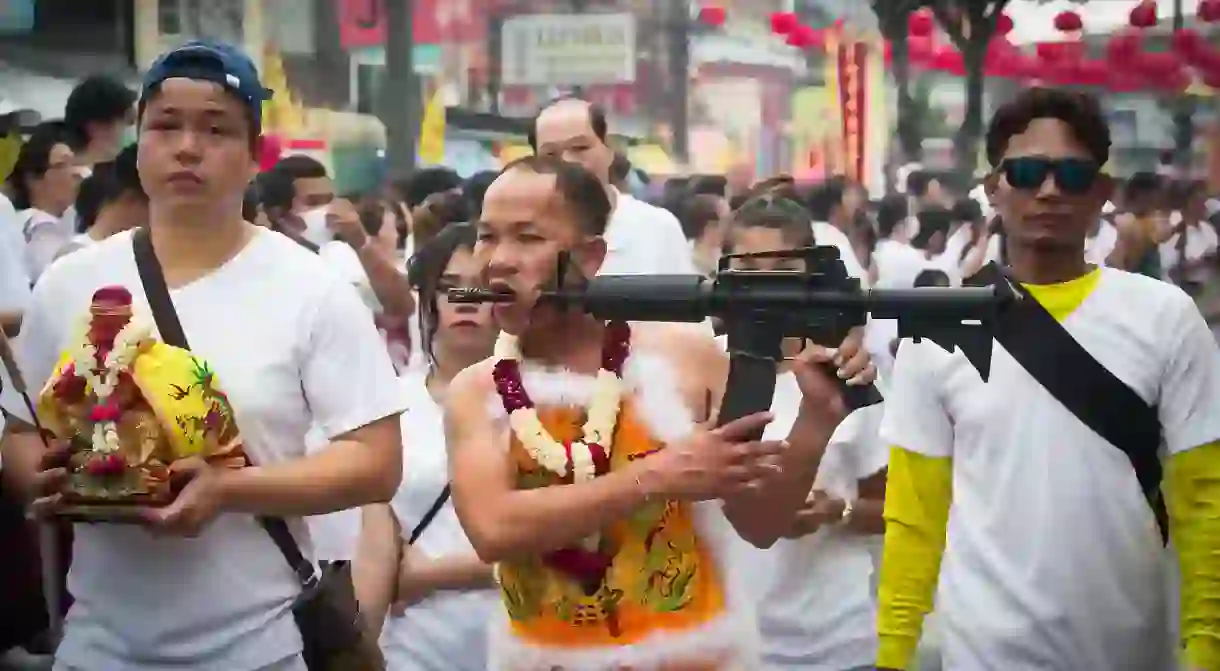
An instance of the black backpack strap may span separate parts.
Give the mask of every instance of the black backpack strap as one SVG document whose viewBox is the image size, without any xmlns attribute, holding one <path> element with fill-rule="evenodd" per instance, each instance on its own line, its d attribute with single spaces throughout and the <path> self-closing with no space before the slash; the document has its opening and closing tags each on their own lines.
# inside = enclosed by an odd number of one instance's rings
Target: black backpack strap
<svg viewBox="0 0 1220 671">
<path fill-rule="evenodd" d="M 966 283 L 975 285 L 1007 280 L 1020 298 L 1001 308 L 997 316 L 996 340 L 1042 387 L 1079 420 L 1099 436 L 1126 455 L 1152 508 L 1164 541 L 1168 538 L 1168 519 L 1160 488 L 1163 472 L 1159 452 L 1162 436 L 1162 429 L 1157 410 L 1092 356 L 1019 282 L 1012 281 L 994 265 L 990 265 Z"/>
<path fill-rule="evenodd" d="M 407 541 L 407 545 L 413 545 L 433 521 L 437 515 L 448 501 L 451 495 L 451 485 L 447 483 L 417 524 L 411 532 Z"/>
<path fill-rule="evenodd" d="M 163 274 L 163 270 L 157 258 L 147 228 L 139 228 L 133 235 L 133 251 L 138 271 L 151 312 L 161 339 L 166 344 L 188 350 L 189 345 L 172 300 Z M 284 519 L 271 517 L 259 517 L 259 521 L 297 576 L 303 588 L 310 589 L 315 586 L 319 578 L 312 562 L 305 558 Z"/>
</svg>

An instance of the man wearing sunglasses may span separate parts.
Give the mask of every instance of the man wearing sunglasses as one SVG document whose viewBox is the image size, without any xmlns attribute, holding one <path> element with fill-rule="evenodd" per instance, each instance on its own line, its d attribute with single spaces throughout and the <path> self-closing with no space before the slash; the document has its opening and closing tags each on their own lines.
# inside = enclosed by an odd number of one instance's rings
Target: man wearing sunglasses
<svg viewBox="0 0 1220 671">
<path fill-rule="evenodd" d="M 881 432 L 891 450 L 885 514 L 887 523 L 879 592 L 879 668 L 907 669 L 935 593 L 943 632 L 944 667 L 947 671 L 1144 670 L 1175 668 L 1174 651 L 1189 669 L 1220 669 L 1220 397 L 1220 352 L 1192 300 L 1173 284 L 1085 262 L 1085 239 L 1110 194 L 1111 180 L 1099 170 L 1109 155 L 1110 133 L 1097 101 L 1081 93 L 1031 88 L 996 112 L 987 135 L 987 195 L 1001 217 L 1008 242 L 1007 268 L 986 267 L 995 282 L 1010 282 L 1020 298 L 999 312 L 989 379 L 985 383 L 963 356 L 928 341 L 901 343 L 893 370 Z M 1166 589 L 1169 557 L 1162 532 L 1172 539 L 1181 571 L 1181 633 L 1175 636 L 1167 616 L 1177 589 Z"/>
</svg>

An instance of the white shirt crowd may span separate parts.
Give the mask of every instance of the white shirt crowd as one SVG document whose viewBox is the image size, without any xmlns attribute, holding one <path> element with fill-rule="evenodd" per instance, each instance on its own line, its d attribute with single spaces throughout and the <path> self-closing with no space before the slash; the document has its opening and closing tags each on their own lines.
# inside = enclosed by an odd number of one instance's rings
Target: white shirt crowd
<svg viewBox="0 0 1220 671">
<path fill-rule="evenodd" d="M 425 362 L 417 355 L 395 376 L 389 357 L 365 315 L 377 305 L 359 262 L 345 245 L 322 238 L 319 256 L 268 230 L 216 272 L 172 293 L 193 346 L 215 367 L 256 461 L 284 461 L 324 446 L 328 438 L 400 410 L 406 475 L 391 505 L 408 534 L 449 480 L 441 411 L 424 386 Z M 140 529 L 76 526 L 76 552 L 67 588 L 77 600 L 69 615 L 70 633 L 58 652 L 63 664 L 107 668 L 100 660 L 124 661 L 130 671 L 155 671 L 171 660 L 216 669 L 267 668 L 299 649 L 299 635 L 288 609 L 298 587 L 279 554 L 251 518 L 224 515 L 204 537 L 187 540 L 154 539 Z M 741 544 L 734 563 L 752 587 L 764 654 L 769 668 L 832 671 L 871 668 L 875 660 L 876 579 L 881 538 L 827 528 L 763 551 Z M 43 276 L 59 249 L 49 253 L 45 236 L 19 235 L 32 226 L 56 233 L 59 246 L 70 244 L 72 228 L 34 213 L 18 213 L 0 197 L 0 310 L 26 311 L 31 304 L 30 284 L 38 295 L 21 328 L 23 374 L 36 385 L 47 378 L 72 331 L 71 323 L 97 286 L 117 283 L 140 290 L 127 232 L 54 260 L 56 272 Z M 438 593 L 387 621 L 381 640 L 391 671 L 475 671 L 487 668 L 484 628 L 500 597 L 490 590 Z M 606 236 L 609 252 L 603 274 L 696 274 L 689 246 L 671 213 L 620 193 Z M 882 406 L 850 417 L 835 435 L 820 468 L 814 488 L 851 501 L 857 482 L 886 468 L 888 451 L 880 433 Z M 922 270 L 941 270 L 954 285 L 961 283 L 963 250 L 971 243 L 968 226 L 950 234 L 944 253 L 933 256 L 896 240 L 882 240 L 872 255 L 878 288 L 909 287 Z M 348 560 L 355 555 L 361 517 L 356 510 L 311 519 L 294 530 L 319 560 Z M 413 548 L 433 558 L 472 551 L 450 502 Z M 778 378 L 768 436 L 785 436 L 795 417 L 801 394 L 790 374 Z M 827 223 L 815 223 L 817 242 L 837 246 L 850 274 L 867 283 L 869 274 L 844 233 Z M 893 324 L 872 324 L 867 343 L 884 371 L 892 364 Z M 1216 253 L 1217 233 L 1207 224 L 1187 232 L 1187 259 Z M 1100 264 L 1114 244 L 1114 230 L 1104 222 L 1088 248 L 1089 259 Z M 160 659 L 132 667 L 131 650 L 157 650 Z M 158 613 L 137 612 L 123 605 L 130 602 L 166 604 Z M 1169 267 L 1181 246 L 1170 240 L 1160 250 Z M 199 659 L 201 650 L 227 649 L 224 658 Z M 18 408 L 6 379 L 5 409 Z M 226 331 L 242 328 L 244 345 L 239 347 Z M 998 257 L 998 240 L 988 241 L 987 260 Z M 1039 443 L 1034 435 L 1012 438 L 1027 446 Z M 1113 300 L 1127 301 L 1116 281 Z M 910 440 L 907 426 L 894 439 Z M 1040 531 L 1021 531 L 1023 541 Z M 259 292 L 244 290 L 257 280 Z M 968 392 L 950 390 L 955 400 Z"/>
</svg>

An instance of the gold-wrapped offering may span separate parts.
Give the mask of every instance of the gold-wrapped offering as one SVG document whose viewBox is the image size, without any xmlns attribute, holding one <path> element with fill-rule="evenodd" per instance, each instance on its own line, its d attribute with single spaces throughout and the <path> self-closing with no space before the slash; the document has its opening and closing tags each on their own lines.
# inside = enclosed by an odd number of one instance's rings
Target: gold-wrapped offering
<svg viewBox="0 0 1220 671">
<path fill-rule="evenodd" d="M 131 292 L 119 285 L 96 290 L 89 310 L 71 347 L 64 353 L 38 399 L 38 416 L 47 430 L 71 444 L 70 475 L 62 515 L 78 521 L 137 521 L 141 507 L 169 504 L 174 495 L 170 480 L 170 465 L 180 459 L 196 457 L 218 465 L 239 468 L 247 464 L 231 406 L 208 365 L 185 350 L 157 341 L 151 320 L 133 316 Z"/>
</svg>

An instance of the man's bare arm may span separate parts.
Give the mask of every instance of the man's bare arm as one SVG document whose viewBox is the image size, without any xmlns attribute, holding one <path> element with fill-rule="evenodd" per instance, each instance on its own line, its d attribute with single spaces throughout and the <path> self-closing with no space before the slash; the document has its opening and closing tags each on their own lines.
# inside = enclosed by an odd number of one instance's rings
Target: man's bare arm
<svg viewBox="0 0 1220 671">
<path fill-rule="evenodd" d="M 15 311 L 10 312 L 0 312 L 0 330 L 8 337 L 15 337 L 19 332 L 22 321 L 23 313 Z"/>
<path fill-rule="evenodd" d="M 858 481 L 858 496 L 853 505 L 853 510 L 847 521 L 846 528 L 856 533 L 867 535 L 883 534 L 885 530 L 884 511 L 886 479 L 886 471 L 882 470 L 868 477 Z"/>
<path fill-rule="evenodd" d="M 221 483 L 223 506 L 228 511 L 280 517 L 316 515 L 388 501 L 393 497 L 401 481 L 402 465 L 402 447 L 399 417 L 394 413 L 334 439 L 327 447 L 313 454 L 283 462 L 223 472 Z"/>
<path fill-rule="evenodd" d="M 379 636 L 392 601 L 397 580 L 400 551 L 402 547 L 401 531 L 396 517 L 388 504 L 373 504 L 362 509 L 361 531 L 357 552 L 352 565 L 352 579 L 354 591 L 371 640 L 376 640 Z"/>
<path fill-rule="evenodd" d="M 483 379 L 491 375 L 486 367 L 479 364 L 460 373 L 450 385 L 444 414 L 454 504 L 458 517 L 480 560 L 491 564 L 515 556 L 539 554 L 562 548 L 598 532 L 637 509 L 658 492 L 645 459 L 586 483 L 519 490 L 515 488 L 516 468 L 509 451 L 508 427 L 497 428 L 487 410 L 488 388 Z"/>
<path fill-rule="evenodd" d="M 0 476 L 4 481 L 7 488 L 16 493 L 21 501 L 28 503 L 32 501 L 36 494 L 33 483 L 39 470 L 43 454 L 46 449 L 35 428 L 26 422 L 6 413 L 6 424 L 3 434 L 0 438 L 0 452 L 4 466 L 0 471 Z"/>
</svg>

